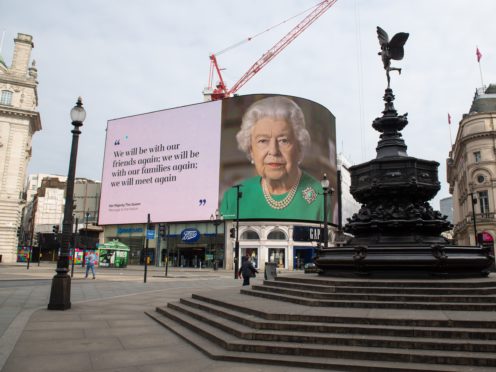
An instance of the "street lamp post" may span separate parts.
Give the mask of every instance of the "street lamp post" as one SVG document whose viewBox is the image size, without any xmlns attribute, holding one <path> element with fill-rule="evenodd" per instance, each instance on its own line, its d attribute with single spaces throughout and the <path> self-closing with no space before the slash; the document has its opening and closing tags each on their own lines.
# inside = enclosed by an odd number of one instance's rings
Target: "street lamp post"
<svg viewBox="0 0 496 372">
<path fill-rule="evenodd" d="M 217 255 L 217 241 L 218 227 L 221 223 L 222 216 L 219 214 L 219 210 L 217 209 L 216 208 L 215 215 L 214 217 L 213 213 L 210 218 L 215 227 L 215 237 L 213 250 L 214 254 L 213 266 L 214 270 L 218 270 Z"/>
<path fill-rule="evenodd" d="M 68 174 L 66 186 L 66 198 L 64 208 L 64 212 L 60 253 L 57 262 L 56 275 L 53 277 L 48 308 L 50 310 L 65 310 L 71 307 L 70 297 L 71 287 L 71 279 L 68 274 L 69 256 L 69 249 L 72 232 L 73 223 L 72 218 L 74 199 L 73 200 L 76 165 L 79 135 L 82 132 L 78 129 L 82 126 L 87 114 L 82 106 L 82 100 L 80 96 L 75 106 L 73 107 L 70 114 L 74 128 L 71 132 L 73 133 L 71 150 Z"/>
<path fill-rule="evenodd" d="M 30 246 L 29 247 L 27 261 L 27 270 L 29 270 L 30 266 L 31 257 L 32 253 L 33 242 L 34 238 L 34 228 L 31 232 Z"/>
<path fill-rule="evenodd" d="M 150 215 L 148 212 L 147 216 L 147 220 L 145 237 L 144 258 L 144 283 L 148 282 L 147 281 L 148 261 L 149 238 L 149 231 L 152 229 L 150 228 L 151 222 Z"/>
<path fill-rule="evenodd" d="M 170 232 L 170 224 L 167 224 L 166 227 L 166 258 L 165 265 L 166 265 L 165 270 L 165 274 L 166 278 L 168 274 L 168 270 L 169 252 L 169 246 L 170 242 L 169 238 Z"/>
<path fill-rule="evenodd" d="M 73 277 L 75 260 L 76 258 L 76 248 L 78 244 L 78 219 L 76 216 L 75 221 L 75 223 L 73 241 L 72 255 L 71 270 L 71 275 L 70 273 L 71 278 Z"/>
<path fill-rule="evenodd" d="M 330 183 L 328 177 L 327 179 L 327 174 L 324 173 L 323 177 L 321 181 L 321 185 L 323 190 L 324 201 L 323 210 L 324 215 L 323 220 L 324 227 L 323 234 L 324 249 L 327 249 L 328 247 L 329 240 L 328 235 L 328 214 L 327 210 L 328 206 L 328 198 L 332 194 L 333 190 L 333 189 L 329 187 Z"/>
<path fill-rule="evenodd" d="M 85 242 L 83 246 L 83 252 L 82 263 L 82 267 L 86 266 L 85 265 L 85 256 L 86 248 L 88 245 L 88 220 L 90 216 L 90 214 L 89 212 L 85 212 Z"/>
<path fill-rule="evenodd" d="M 239 263 L 239 203 L 241 196 L 242 198 L 242 193 L 239 188 L 243 186 L 244 185 L 239 184 L 232 187 L 237 189 L 236 190 L 236 198 L 237 202 L 236 207 L 236 230 L 235 239 L 234 260 L 234 279 L 238 279 Z"/>
<path fill-rule="evenodd" d="M 38 244 L 38 267 L 40 266 L 41 256 L 41 252 L 42 246 L 41 242 L 42 238 L 42 234 L 38 232 L 38 240 L 37 238 Z"/>
</svg>

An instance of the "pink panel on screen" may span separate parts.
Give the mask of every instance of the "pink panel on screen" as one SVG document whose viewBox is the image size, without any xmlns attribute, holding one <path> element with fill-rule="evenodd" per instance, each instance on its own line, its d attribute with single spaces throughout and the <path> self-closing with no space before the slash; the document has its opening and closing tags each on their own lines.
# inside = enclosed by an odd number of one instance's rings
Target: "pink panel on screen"
<svg viewBox="0 0 496 372">
<path fill-rule="evenodd" d="M 103 225 L 137 223 L 145 222 L 150 212 L 152 222 L 208 220 L 218 206 L 221 115 L 221 100 L 113 120 L 108 122 L 102 182 L 99 223 Z"/>
</svg>

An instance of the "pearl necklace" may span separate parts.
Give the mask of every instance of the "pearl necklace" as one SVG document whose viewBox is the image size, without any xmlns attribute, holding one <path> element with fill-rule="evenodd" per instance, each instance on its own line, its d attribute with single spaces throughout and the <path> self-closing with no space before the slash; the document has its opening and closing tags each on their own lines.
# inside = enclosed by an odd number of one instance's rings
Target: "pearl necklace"
<svg viewBox="0 0 496 372">
<path fill-rule="evenodd" d="M 271 208 L 278 210 L 284 209 L 290 204 L 296 193 L 301 177 L 301 172 L 296 183 L 293 185 L 284 199 L 278 201 L 273 199 L 269 191 L 268 191 L 265 179 L 262 179 L 262 188 L 265 199 Z"/>
</svg>

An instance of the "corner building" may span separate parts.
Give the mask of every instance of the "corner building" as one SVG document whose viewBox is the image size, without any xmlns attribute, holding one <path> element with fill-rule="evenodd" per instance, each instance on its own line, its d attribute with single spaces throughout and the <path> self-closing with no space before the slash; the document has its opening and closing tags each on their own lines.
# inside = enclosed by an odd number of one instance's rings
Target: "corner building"
<svg viewBox="0 0 496 372">
<path fill-rule="evenodd" d="M 468 114 L 464 114 L 459 124 L 455 142 L 447 160 L 447 179 L 453 199 L 453 207 L 454 241 L 462 245 L 469 245 L 486 244 L 493 247 L 493 242 L 496 237 L 496 222 L 495 218 L 496 196 L 496 85 L 492 84 L 477 90 Z"/>
<path fill-rule="evenodd" d="M 37 71 L 34 60 L 29 67 L 32 48 L 34 47 L 32 36 L 20 33 L 14 38 L 15 46 L 11 67 L 7 66 L 0 55 L 0 255 L 3 262 L 11 263 L 16 262 L 17 255 L 18 235 L 17 229 L 21 224 L 22 209 L 26 201 L 23 190 L 27 167 L 32 153 L 31 143 L 33 134 L 41 129 L 40 114 L 36 111 L 38 104 L 37 83 Z"/>
</svg>

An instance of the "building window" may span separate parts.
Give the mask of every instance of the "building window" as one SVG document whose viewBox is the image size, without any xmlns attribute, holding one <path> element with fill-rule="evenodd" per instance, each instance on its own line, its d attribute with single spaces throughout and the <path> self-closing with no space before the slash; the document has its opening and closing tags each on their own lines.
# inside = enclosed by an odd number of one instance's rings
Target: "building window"
<svg viewBox="0 0 496 372">
<path fill-rule="evenodd" d="M 244 240 L 259 240 L 259 236 L 256 232 L 251 230 L 247 230 L 241 234 L 241 239 Z"/>
<path fill-rule="evenodd" d="M 485 177 L 482 175 L 478 175 L 477 178 L 477 182 L 479 183 L 483 183 L 485 181 Z"/>
<path fill-rule="evenodd" d="M 269 262 L 277 263 L 276 264 L 279 269 L 280 268 L 285 268 L 285 251 L 287 251 L 283 248 L 269 248 L 268 250 L 269 258 Z"/>
<path fill-rule="evenodd" d="M 480 205 L 480 213 L 483 215 L 487 215 L 489 212 L 489 203 L 488 192 L 486 191 L 480 191 L 482 192 L 478 192 L 479 201 Z"/>
<path fill-rule="evenodd" d="M 282 231 L 278 230 L 274 230 L 269 233 L 267 239 L 270 240 L 287 240 L 286 234 Z"/>
<path fill-rule="evenodd" d="M 481 155 L 480 151 L 477 151 L 473 153 L 474 157 L 475 163 L 479 163 L 481 160 Z"/>
<path fill-rule="evenodd" d="M 0 104 L 5 105 L 11 105 L 13 92 L 5 90 L 4 90 L 1 92 L 0 103 Z"/>
</svg>

